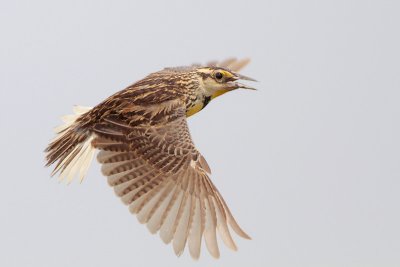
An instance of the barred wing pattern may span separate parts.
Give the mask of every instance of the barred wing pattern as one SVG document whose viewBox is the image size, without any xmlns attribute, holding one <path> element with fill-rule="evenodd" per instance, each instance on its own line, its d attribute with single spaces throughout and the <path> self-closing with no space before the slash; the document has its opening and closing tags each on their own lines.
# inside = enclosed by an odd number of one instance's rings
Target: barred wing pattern
<svg viewBox="0 0 400 267">
<path fill-rule="evenodd" d="M 92 143 L 95 148 L 99 149 L 98 160 L 102 165 L 102 173 L 108 177 L 108 183 L 114 188 L 115 192 L 129 208 L 131 212 L 137 215 L 139 221 L 146 224 L 151 233 L 159 232 L 161 239 L 166 243 L 172 242 L 175 253 L 180 256 L 188 242 L 190 255 L 195 259 L 199 258 L 202 238 L 203 236 L 208 250 L 213 257 L 219 258 L 219 251 L 216 234 L 218 232 L 224 243 L 230 248 L 236 251 L 236 246 L 231 236 L 230 227 L 240 236 L 249 239 L 248 235 L 238 226 L 221 195 L 209 178 L 210 170 L 205 160 L 195 147 L 190 136 L 185 115 L 185 106 L 177 100 L 173 100 L 158 108 L 136 106 L 124 109 L 123 116 L 119 115 L 115 117 L 110 116 L 94 127 L 96 137 Z M 135 121 L 140 118 L 129 114 L 142 114 L 140 125 L 136 125 Z M 147 115 L 147 124 L 142 122 Z"/>
</svg>

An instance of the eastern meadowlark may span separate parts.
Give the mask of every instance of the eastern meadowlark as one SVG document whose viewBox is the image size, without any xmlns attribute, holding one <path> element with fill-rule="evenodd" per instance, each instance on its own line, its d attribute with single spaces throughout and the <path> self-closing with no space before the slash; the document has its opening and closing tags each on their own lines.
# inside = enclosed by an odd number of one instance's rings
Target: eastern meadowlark
<svg viewBox="0 0 400 267">
<path fill-rule="evenodd" d="M 96 150 L 100 150 L 96 159 L 102 164 L 102 173 L 108 177 L 108 183 L 113 187 L 115 192 L 136 216 L 141 223 L 146 223 L 151 233 L 159 232 L 161 239 L 166 243 L 172 242 L 175 253 L 181 255 L 187 242 L 190 254 L 195 259 L 199 258 L 202 236 L 212 257 L 219 258 L 219 251 L 216 235 L 217 230 L 224 243 L 231 249 L 236 250 L 236 246 L 231 236 L 230 228 L 240 236 L 249 240 L 249 236 L 238 225 L 221 195 L 209 178 L 211 171 L 206 161 L 192 142 L 186 119 L 204 108 L 212 99 L 225 93 L 239 88 L 252 89 L 236 80 L 254 80 L 237 72 L 250 62 L 245 60 L 228 59 L 222 62 L 212 62 L 205 65 L 194 65 L 186 67 L 167 68 L 151 74 L 123 90 L 113 95 L 93 108 L 74 107 L 75 114 L 63 117 L 64 125 L 56 128 L 57 136 L 46 149 L 47 166 L 57 163 L 52 175 L 59 173 L 61 180 L 65 179 L 70 183 L 76 175 L 82 181 L 89 167 Z"/>
</svg>

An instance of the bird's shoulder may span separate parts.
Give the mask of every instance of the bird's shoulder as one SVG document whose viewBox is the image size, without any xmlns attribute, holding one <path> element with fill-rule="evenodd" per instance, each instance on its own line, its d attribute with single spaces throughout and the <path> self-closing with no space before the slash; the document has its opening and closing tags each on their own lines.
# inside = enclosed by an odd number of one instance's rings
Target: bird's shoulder
<svg viewBox="0 0 400 267">
<path fill-rule="evenodd" d="M 136 119 L 139 117 L 143 117 L 139 121 L 143 123 L 148 123 L 155 120 L 159 120 L 164 117 L 165 118 L 176 113 L 178 109 L 185 106 L 185 94 L 178 88 L 176 88 L 166 80 L 151 78 L 153 79 L 143 79 L 131 85 L 109 97 L 96 106 L 87 114 L 86 118 L 87 122 L 98 123 L 109 117 L 118 117 L 121 119 L 128 120 Z"/>
</svg>

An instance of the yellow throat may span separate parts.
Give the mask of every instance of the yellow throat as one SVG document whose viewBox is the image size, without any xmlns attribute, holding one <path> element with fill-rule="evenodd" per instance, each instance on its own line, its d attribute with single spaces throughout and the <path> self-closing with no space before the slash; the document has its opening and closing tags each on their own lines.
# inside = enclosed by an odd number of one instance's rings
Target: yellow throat
<svg viewBox="0 0 400 267">
<path fill-rule="evenodd" d="M 209 97 L 208 98 L 206 97 L 204 101 L 197 101 L 192 107 L 188 109 L 186 113 L 186 117 L 190 117 L 191 116 L 202 110 L 210 101 L 219 96 L 229 91 L 230 90 L 225 89 L 217 91 Z"/>
</svg>

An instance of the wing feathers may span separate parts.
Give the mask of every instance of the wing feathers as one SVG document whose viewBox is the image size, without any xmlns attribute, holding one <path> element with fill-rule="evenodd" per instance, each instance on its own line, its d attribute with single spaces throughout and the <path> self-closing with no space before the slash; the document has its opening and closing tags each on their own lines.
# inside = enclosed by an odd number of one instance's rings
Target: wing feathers
<svg viewBox="0 0 400 267">
<path fill-rule="evenodd" d="M 237 72 L 239 71 L 247 65 L 250 61 L 250 59 L 246 58 L 247 59 L 238 60 L 234 62 L 232 62 L 229 66 L 230 69 Z"/>
<path fill-rule="evenodd" d="M 159 124 L 147 127 L 130 127 L 129 122 L 107 119 L 102 125 L 96 129 L 96 139 L 91 143 L 102 151 L 98 155 L 98 159 L 102 166 L 102 173 L 108 177 L 109 184 L 114 187 L 114 191 L 129 208 L 132 213 L 136 214 L 139 222 L 146 224 L 151 233 L 159 232 L 160 237 L 166 244 L 171 242 L 176 255 L 181 255 L 187 243 L 190 255 L 195 259 L 199 258 L 203 236 L 208 252 L 217 259 L 220 255 L 217 239 L 217 231 L 226 245 L 233 250 L 237 249 L 236 245 L 232 238 L 228 224 L 240 235 L 248 237 L 240 228 L 233 218 L 225 203 L 208 176 L 211 172 L 210 168 L 203 156 L 198 152 L 191 140 L 184 113 L 180 111 L 183 117 L 178 117 L 167 124 Z M 234 60 L 222 62 L 226 65 L 234 64 L 238 67 L 245 63 Z M 150 112 L 158 115 L 158 110 L 154 108 Z M 136 110 L 141 108 L 132 107 Z"/>
<path fill-rule="evenodd" d="M 204 236 L 207 249 L 213 257 L 218 258 L 220 254 L 216 234 L 217 230 L 225 245 L 233 250 L 238 250 L 227 225 L 229 224 L 235 232 L 244 237 L 248 237 L 237 224 L 219 193 L 209 179 L 205 171 L 205 163 L 200 161 L 180 173 L 169 177 L 157 170 L 141 159 L 135 159 L 134 153 L 102 151 L 98 155 L 98 160 L 103 163 L 102 170 L 104 174 L 108 176 L 109 183 L 114 187 L 114 191 L 129 208 L 132 213 L 136 214 L 140 223 L 146 223 L 149 230 L 153 234 L 158 231 L 162 240 L 166 243 L 172 242 L 174 251 L 178 256 L 182 254 L 187 243 L 190 255 L 196 260 L 200 256 L 202 236 Z"/>
<path fill-rule="evenodd" d="M 176 184 L 175 186 L 171 183 L 166 189 L 158 202 L 153 209 L 150 215 L 150 218 L 147 224 L 149 231 L 153 234 L 157 232 L 160 229 L 163 217 L 168 205 L 170 202 L 174 194 L 176 188 Z"/>
<path fill-rule="evenodd" d="M 175 199 L 173 198 L 170 203 L 170 208 L 167 208 L 166 212 L 166 216 L 160 229 L 160 236 L 163 241 L 167 244 L 171 242 L 173 235 L 174 223 L 181 205 L 181 204 L 184 194 L 183 190 L 177 189 L 177 198 Z"/>
<path fill-rule="evenodd" d="M 225 60 L 220 62 L 214 61 L 211 62 L 206 65 L 211 66 L 216 66 L 226 68 L 231 70 L 237 72 L 244 68 L 245 66 L 249 64 L 250 60 L 251 59 L 246 58 L 239 60 L 235 58 L 229 58 Z"/>
<path fill-rule="evenodd" d="M 193 213 L 193 217 L 190 228 L 189 233 L 188 242 L 190 255 L 195 259 L 198 259 L 200 255 L 201 243 L 201 239 L 202 233 L 201 228 L 201 217 L 200 202 L 199 198 L 193 197 L 192 203 L 194 203 Z"/>
<path fill-rule="evenodd" d="M 191 201 L 192 199 L 188 192 L 185 192 L 183 201 L 182 201 L 181 205 L 180 210 L 176 219 L 175 225 L 176 227 L 173 240 L 173 247 L 176 254 L 176 255 L 180 256 L 182 253 L 184 249 L 186 243 L 187 235 L 187 230 L 190 218 L 191 212 Z"/>
<path fill-rule="evenodd" d="M 187 243 L 191 257 L 199 259 L 203 236 L 208 250 L 213 257 L 218 258 L 220 254 L 217 239 L 217 230 L 225 245 L 233 250 L 237 248 L 230 231 L 234 231 L 241 237 L 250 238 L 239 226 L 233 217 L 222 197 L 209 178 L 211 171 L 209 165 L 193 144 L 186 120 L 186 104 L 181 95 L 169 90 L 163 90 L 164 86 L 147 89 L 144 80 L 113 96 L 94 108 L 74 107 L 75 114 L 62 117 L 64 124 L 56 129 L 58 135 L 47 148 L 47 165 L 57 163 L 53 174 L 60 172 L 60 178 L 71 182 L 76 175 L 82 180 L 86 173 L 96 150 L 100 150 L 97 159 L 102 165 L 101 171 L 107 177 L 109 185 L 113 187 L 114 191 L 136 216 L 141 223 L 146 224 L 151 233 L 159 232 L 160 237 L 166 244 L 171 242 L 177 256 L 182 254 Z M 249 63 L 248 59 L 239 60 L 233 58 L 220 62 L 209 62 L 208 66 L 216 66 L 238 71 Z M 175 72 L 179 69 L 165 69 L 164 72 Z"/>
<path fill-rule="evenodd" d="M 233 240 L 228 228 L 223 208 L 221 207 L 214 197 L 211 197 L 213 202 L 216 213 L 217 226 L 218 230 L 219 233 L 222 239 L 226 246 L 235 251 L 237 250 L 236 244 Z"/>
<path fill-rule="evenodd" d="M 221 202 L 223 206 L 227 216 L 227 221 L 232 229 L 240 236 L 243 238 L 247 239 L 251 239 L 251 237 L 244 232 L 237 223 L 230 211 L 226 203 L 216 188 L 214 187 L 215 192 L 218 198 Z"/>
<path fill-rule="evenodd" d="M 168 186 L 164 186 L 164 187 L 156 191 L 156 193 L 150 198 L 146 198 L 148 199 L 147 203 L 143 204 L 143 205 L 140 209 L 137 215 L 137 217 L 140 223 L 147 223 L 151 214 L 152 209 L 156 206 L 158 202 L 161 198 L 162 197 L 164 192 L 168 189 Z M 147 194 L 151 194 L 150 192 Z"/>
<path fill-rule="evenodd" d="M 216 236 L 216 225 L 214 212 L 212 209 L 211 203 L 209 202 L 208 198 L 204 197 L 205 210 L 205 226 L 204 235 L 206 243 L 206 246 L 211 255 L 215 258 L 219 258 L 219 250 L 217 241 Z"/>
</svg>

